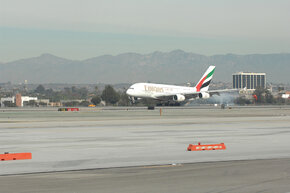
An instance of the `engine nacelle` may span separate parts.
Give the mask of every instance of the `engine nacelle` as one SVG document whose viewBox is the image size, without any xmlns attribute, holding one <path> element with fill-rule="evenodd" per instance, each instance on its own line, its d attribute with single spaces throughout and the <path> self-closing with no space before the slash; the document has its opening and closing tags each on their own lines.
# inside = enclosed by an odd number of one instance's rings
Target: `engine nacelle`
<svg viewBox="0 0 290 193">
<path fill-rule="evenodd" d="M 199 93 L 199 98 L 201 98 L 205 99 L 210 98 L 210 94 L 206 92 L 203 92 Z"/>
<path fill-rule="evenodd" d="M 179 102 L 181 102 L 185 100 L 185 96 L 180 94 L 177 94 L 173 96 L 173 100 Z"/>
</svg>

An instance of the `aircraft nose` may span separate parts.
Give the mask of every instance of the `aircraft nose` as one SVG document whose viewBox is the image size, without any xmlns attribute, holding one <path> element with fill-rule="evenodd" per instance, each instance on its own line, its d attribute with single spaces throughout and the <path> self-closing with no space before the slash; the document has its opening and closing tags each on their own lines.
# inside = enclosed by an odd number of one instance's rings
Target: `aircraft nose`
<svg viewBox="0 0 290 193">
<path fill-rule="evenodd" d="M 131 95 L 131 90 L 129 89 L 127 89 L 126 93 L 127 95 Z"/>
</svg>

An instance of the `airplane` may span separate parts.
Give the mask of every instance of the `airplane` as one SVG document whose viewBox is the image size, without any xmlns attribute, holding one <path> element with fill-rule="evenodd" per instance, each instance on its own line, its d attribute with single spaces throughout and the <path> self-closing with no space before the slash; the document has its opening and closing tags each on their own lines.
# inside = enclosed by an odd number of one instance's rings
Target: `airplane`
<svg viewBox="0 0 290 193">
<path fill-rule="evenodd" d="M 215 90 L 209 91 L 208 88 L 213 76 L 215 70 L 215 66 L 209 66 L 209 67 L 201 78 L 196 85 L 197 86 L 192 87 L 180 86 L 163 84 L 147 83 L 136 83 L 130 86 L 126 93 L 133 104 L 137 100 L 144 98 L 148 98 L 153 99 L 160 101 L 165 101 L 169 102 L 171 101 L 179 103 L 184 101 L 193 99 L 197 98 L 201 98 L 205 99 L 209 98 L 213 95 L 222 92 L 226 92 L 231 91 L 236 89 Z"/>
</svg>

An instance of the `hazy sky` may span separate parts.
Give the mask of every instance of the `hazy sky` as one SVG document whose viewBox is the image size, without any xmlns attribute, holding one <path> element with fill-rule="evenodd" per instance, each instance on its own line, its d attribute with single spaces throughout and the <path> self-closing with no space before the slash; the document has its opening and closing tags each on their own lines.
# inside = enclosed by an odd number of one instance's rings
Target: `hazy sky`
<svg viewBox="0 0 290 193">
<path fill-rule="evenodd" d="M 271 53 L 290 52 L 290 0 L 0 0 L 0 63 L 28 57 L 37 56 L 43 53 L 49 53 L 71 59 L 84 59 L 105 54 L 117 54 L 127 52 L 149 53 L 155 51 L 169 51 L 177 49 L 208 55 L 231 53 L 241 54 L 256 53 Z"/>
</svg>

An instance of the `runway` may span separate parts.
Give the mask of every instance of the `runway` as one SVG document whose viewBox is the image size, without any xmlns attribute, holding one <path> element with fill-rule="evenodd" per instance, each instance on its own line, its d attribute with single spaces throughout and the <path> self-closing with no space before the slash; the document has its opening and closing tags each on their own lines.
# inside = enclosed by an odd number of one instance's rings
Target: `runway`
<svg viewBox="0 0 290 193">
<path fill-rule="evenodd" d="M 46 173 L 31 174 L 25 175 L 0 176 L 0 180 L 1 192 L 9 193 L 22 192 L 36 193 L 40 192 L 45 193 L 59 192 L 66 193 L 78 192 L 87 193 L 110 193 L 114 192 L 123 193 L 145 193 L 149 192 L 172 193 L 216 193 L 221 192 L 225 193 L 229 192 L 242 193 L 248 192 L 279 193 L 284 193 L 289 192 L 290 188 L 290 159 L 276 159 L 272 160 L 259 160 L 239 161 L 217 162 L 188 164 L 156 166 L 102 169 L 68 172 Z"/>
<path fill-rule="evenodd" d="M 159 109 L 151 111 L 141 108 L 118 108 L 102 109 L 98 108 L 88 109 L 83 109 L 79 112 L 58 112 L 53 109 L 37 111 L 33 110 L 4 110 L 0 112 L 0 152 L 32 152 L 32 160 L 25 160 L 0 162 L 0 174 L 6 179 L 10 179 L 5 175 L 90 169 L 132 167 L 132 166 L 175 165 L 190 163 L 201 164 L 205 162 L 214 163 L 218 161 L 253 160 L 277 160 L 290 158 L 289 140 L 290 136 L 290 108 L 286 106 L 280 107 L 269 106 L 261 108 L 242 108 L 222 109 L 213 107 L 205 108 L 164 108 L 160 117 Z M 200 142 L 203 144 L 224 142 L 228 149 L 218 151 L 186 152 L 187 144 Z"/>
</svg>

